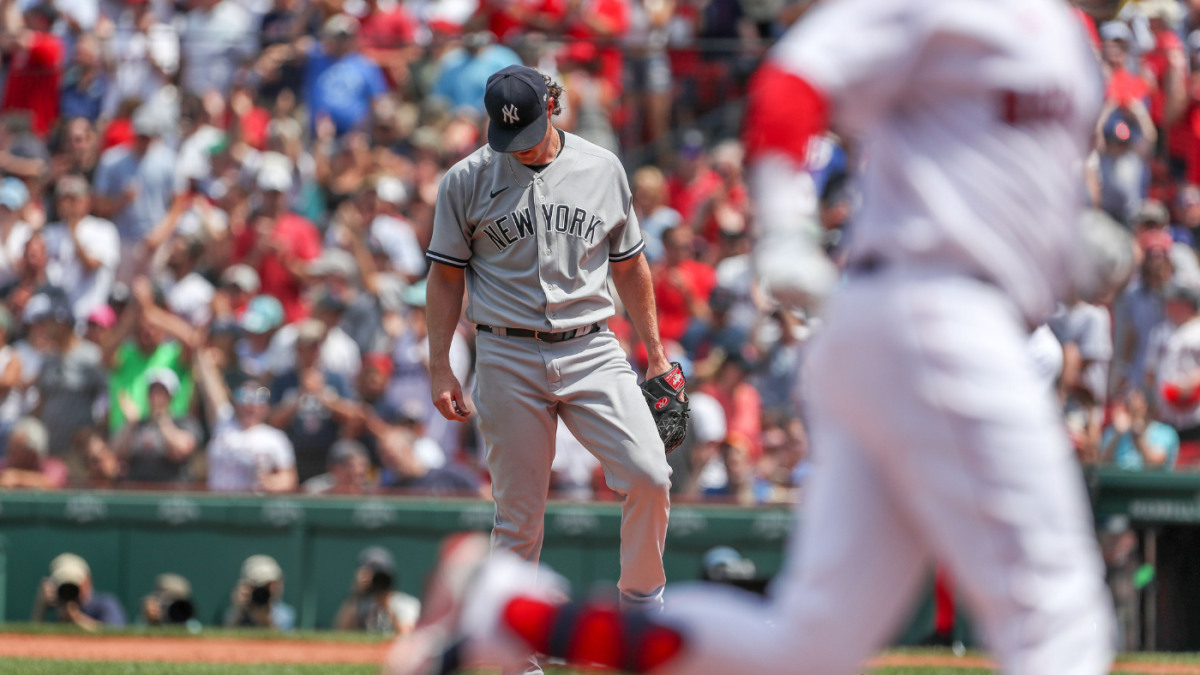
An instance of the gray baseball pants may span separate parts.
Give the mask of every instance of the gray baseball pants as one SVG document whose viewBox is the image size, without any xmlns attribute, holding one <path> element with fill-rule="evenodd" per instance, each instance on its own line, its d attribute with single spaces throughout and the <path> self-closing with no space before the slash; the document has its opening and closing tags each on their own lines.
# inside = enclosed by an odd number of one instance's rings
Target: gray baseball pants
<svg viewBox="0 0 1200 675">
<path fill-rule="evenodd" d="M 557 420 L 560 416 L 577 439 L 601 462 L 608 486 L 623 496 L 619 580 L 622 604 L 661 605 L 665 577 L 662 560 L 669 515 L 670 470 L 654 420 L 637 383 L 637 378 L 615 336 L 608 329 L 559 343 L 479 332 L 477 344 L 477 374 L 474 398 L 487 448 L 487 460 L 496 507 L 492 547 L 510 550 L 527 560 L 538 562 L 543 542 L 545 508 L 550 484 Z"/>
</svg>

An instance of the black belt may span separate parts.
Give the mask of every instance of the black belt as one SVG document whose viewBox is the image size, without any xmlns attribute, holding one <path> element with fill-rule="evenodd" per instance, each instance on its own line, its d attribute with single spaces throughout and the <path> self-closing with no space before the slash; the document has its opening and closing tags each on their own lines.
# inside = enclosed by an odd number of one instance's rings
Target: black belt
<svg viewBox="0 0 1200 675">
<path fill-rule="evenodd" d="M 486 325 L 477 325 L 477 330 L 504 336 L 522 337 L 531 338 L 550 343 L 556 343 L 584 336 L 601 330 L 602 326 L 598 322 L 586 326 L 566 331 L 556 332 L 548 332 L 517 328 L 499 328 Z"/>
</svg>

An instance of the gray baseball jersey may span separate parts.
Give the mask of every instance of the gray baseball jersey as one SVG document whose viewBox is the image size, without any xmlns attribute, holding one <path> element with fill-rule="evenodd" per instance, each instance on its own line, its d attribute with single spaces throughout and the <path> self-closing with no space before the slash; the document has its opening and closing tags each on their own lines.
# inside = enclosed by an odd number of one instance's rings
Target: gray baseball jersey
<svg viewBox="0 0 1200 675">
<path fill-rule="evenodd" d="M 559 331 L 588 325 L 614 315 L 614 306 L 606 284 L 609 262 L 633 259 L 644 247 L 625 171 L 614 154 L 572 134 L 564 133 L 564 145 L 557 159 L 539 173 L 486 145 L 454 165 L 441 180 L 428 259 L 465 270 L 470 299 L 466 317 L 475 324 Z"/>
<path fill-rule="evenodd" d="M 602 464 L 608 485 L 623 496 L 620 591 L 623 603 L 659 605 L 665 580 L 662 557 L 669 511 L 670 470 L 654 421 L 623 351 L 612 332 L 604 330 L 557 343 L 485 332 L 478 335 L 475 397 L 496 507 L 493 544 L 536 562 L 540 555 L 558 418 Z M 571 134 L 563 134 L 564 146 L 556 159 L 539 172 L 485 146 L 451 168 L 441 183 L 428 258 L 437 263 L 465 269 L 469 295 L 468 319 L 496 327 L 564 331 L 602 321 L 615 313 L 607 282 L 609 262 L 634 259 L 644 248 L 624 169 L 612 153 Z"/>
</svg>

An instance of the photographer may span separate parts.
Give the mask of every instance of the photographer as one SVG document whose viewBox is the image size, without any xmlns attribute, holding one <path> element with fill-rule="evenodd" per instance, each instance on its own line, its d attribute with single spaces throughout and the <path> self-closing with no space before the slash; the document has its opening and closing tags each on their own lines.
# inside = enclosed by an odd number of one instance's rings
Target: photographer
<svg viewBox="0 0 1200 675">
<path fill-rule="evenodd" d="M 275 559 L 266 555 L 255 555 L 247 558 L 242 567 L 241 576 L 232 593 L 231 600 L 232 604 L 226 613 L 224 623 L 225 627 L 261 627 L 288 630 L 294 629 L 296 613 L 293 607 L 283 602 L 283 573 Z"/>
<path fill-rule="evenodd" d="M 334 624 L 335 628 L 343 630 L 360 630 L 405 635 L 413 630 L 420 614 L 421 605 L 418 599 L 393 589 L 397 581 L 393 556 L 386 550 L 380 547 L 369 547 L 360 553 L 359 562 L 351 592 L 338 611 Z"/>
<path fill-rule="evenodd" d="M 142 617 L 144 624 L 152 626 L 185 624 L 194 617 L 195 612 L 191 597 L 191 586 L 187 579 L 179 575 L 167 573 L 156 576 L 154 590 L 142 599 Z"/>
<path fill-rule="evenodd" d="M 34 603 L 32 621 L 37 622 L 47 621 L 70 622 L 88 631 L 94 631 L 103 626 L 123 626 L 126 622 L 124 611 L 116 597 L 110 594 L 94 591 L 89 565 L 80 557 L 71 553 L 63 553 L 53 559 L 50 565 L 50 576 L 42 580 L 40 591 Z M 52 618 L 47 617 L 47 610 L 54 612 Z"/>
</svg>

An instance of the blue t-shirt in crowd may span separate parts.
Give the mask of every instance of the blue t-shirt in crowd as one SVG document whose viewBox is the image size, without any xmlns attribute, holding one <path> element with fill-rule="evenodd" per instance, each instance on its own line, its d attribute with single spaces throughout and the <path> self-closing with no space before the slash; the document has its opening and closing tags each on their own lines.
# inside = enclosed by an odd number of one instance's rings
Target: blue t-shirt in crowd
<svg viewBox="0 0 1200 675">
<path fill-rule="evenodd" d="M 175 196 L 175 175 L 176 153 L 162 141 L 154 141 L 143 157 L 138 157 L 129 146 L 114 147 L 104 152 L 97 167 L 94 184 L 96 194 L 111 198 L 119 196 L 133 188 L 135 195 L 131 203 L 111 218 L 123 242 L 140 242 L 165 216 Z"/>
<path fill-rule="evenodd" d="M 1179 453 L 1180 442 L 1178 434 L 1174 428 L 1157 421 L 1150 421 L 1144 435 L 1144 439 L 1147 443 L 1163 450 L 1167 455 L 1167 459 L 1160 468 L 1166 471 L 1173 470 Z M 1142 456 L 1133 443 L 1132 432 L 1127 432 L 1119 439 L 1113 454 L 1113 464 L 1121 469 L 1139 471 L 1146 469 Z M 1101 442 L 1101 448 L 1107 448 L 1116 431 L 1110 426 L 1104 430 Z"/>
<path fill-rule="evenodd" d="M 106 626 L 124 626 L 127 622 L 123 607 L 115 596 L 111 594 L 97 591 L 93 593 L 90 599 L 84 604 L 80 608 L 84 614 Z"/>
<path fill-rule="evenodd" d="M 490 76 L 503 68 L 521 63 L 519 57 L 510 49 L 496 44 L 481 49 L 473 58 L 465 49 L 458 49 L 446 54 L 439 62 L 440 74 L 431 93 L 444 98 L 449 101 L 451 108 L 462 106 L 470 106 L 481 112 L 485 112 L 484 97 L 487 81 Z"/>
<path fill-rule="evenodd" d="M 387 85 L 382 71 L 377 64 L 357 52 L 348 54 L 339 59 L 331 58 L 318 43 L 310 52 L 305 75 L 306 99 L 314 126 L 323 115 L 328 115 L 335 124 L 339 135 L 351 130 L 367 118 L 373 99 L 387 91 Z"/>
<path fill-rule="evenodd" d="M 109 84 L 107 77 L 102 75 L 91 79 L 86 85 L 82 82 L 80 69 L 72 68 L 64 74 L 60 97 L 60 118 L 66 120 L 81 117 L 93 122 L 100 116 L 103 99 Z"/>
</svg>

